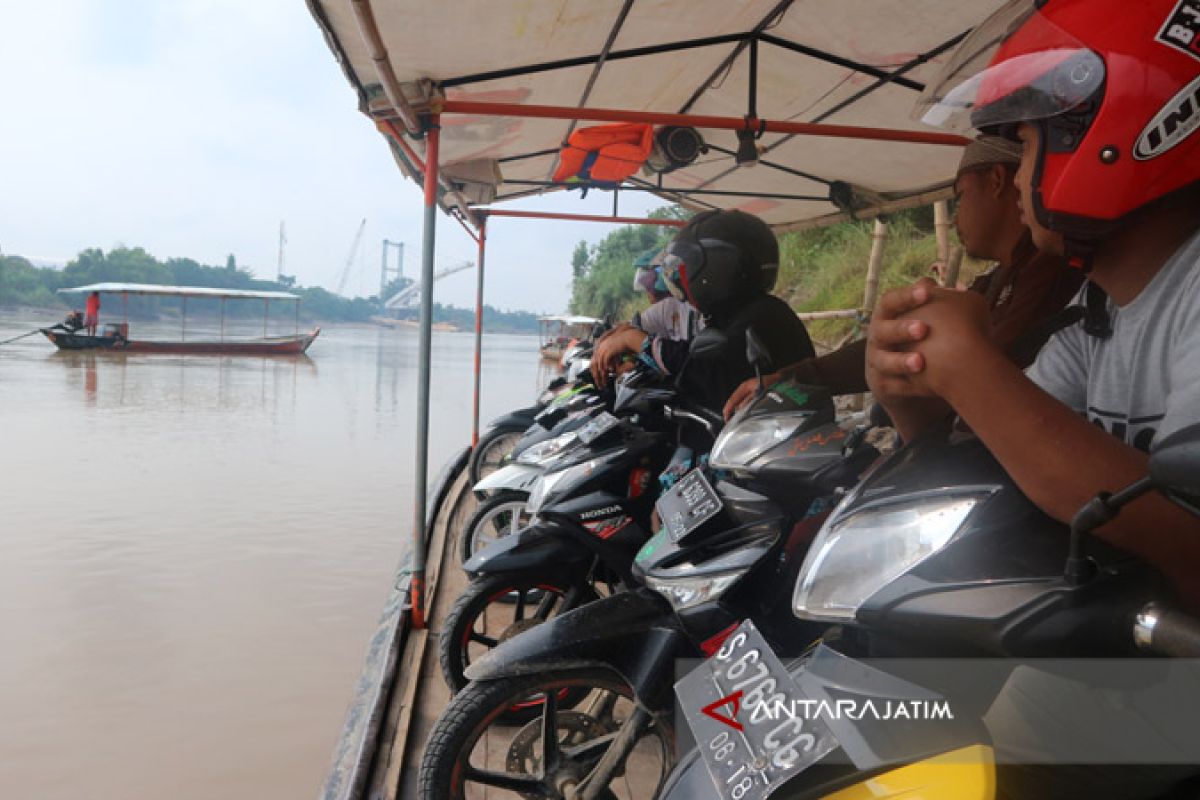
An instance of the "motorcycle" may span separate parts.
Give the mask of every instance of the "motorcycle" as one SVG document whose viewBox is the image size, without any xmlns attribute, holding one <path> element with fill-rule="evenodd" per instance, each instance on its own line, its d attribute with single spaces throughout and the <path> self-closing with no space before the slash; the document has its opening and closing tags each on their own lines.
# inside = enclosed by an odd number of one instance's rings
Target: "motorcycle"
<svg viewBox="0 0 1200 800">
<path fill-rule="evenodd" d="M 1200 657 L 1200 621 L 1157 605 L 1167 593 L 1158 575 L 1141 561 L 1088 535 L 1135 498 L 1156 489 L 1200 516 L 1200 428 L 1198 424 L 1162 441 L 1150 461 L 1149 476 L 1113 495 L 1101 494 L 1077 513 L 1069 532 L 1030 503 L 976 438 L 949 429 L 918 438 L 877 467 L 840 503 L 813 542 L 794 587 L 793 610 L 798 618 L 837 627 L 788 668 L 750 620 L 741 624 L 710 658 L 676 684 L 676 694 L 698 745 L 676 766 L 661 795 L 666 800 L 792 798 L 942 798 L 990 800 L 996 796 L 996 753 L 982 716 L 1012 676 L 1012 664 L 993 659 L 1130 657 L 1140 649 L 1177 656 Z M 832 715 L 782 717 L 769 711 L 832 698 L 932 698 L 959 697 L 970 685 L 968 714 L 917 730 Z M 992 668 L 926 670 L 919 681 L 898 666 L 892 673 L 865 663 L 866 657 L 990 657 Z M 736 692 L 741 703 L 729 725 L 697 711 L 713 699 L 729 701 Z"/>
<path fill-rule="evenodd" d="M 435 727 L 421 767 L 421 798 L 462 797 L 466 783 L 479 783 L 513 789 L 529 797 L 612 797 L 617 776 L 638 785 L 632 796 L 651 797 L 671 764 L 670 685 L 675 659 L 709 653 L 739 620 L 763 603 L 756 588 L 777 571 L 793 569 L 815 529 L 814 517 L 804 520 L 818 498 L 851 483 L 877 452 L 836 424 L 828 394 L 787 384 L 774 387 L 724 429 L 711 451 L 711 474 L 724 476 L 713 490 L 702 471 L 692 471 L 657 502 L 664 528 L 641 547 L 631 568 L 642 587 L 601 598 L 538 625 L 523 627 L 464 670 L 471 683 L 456 695 Z M 503 773 L 474 765 L 481 742 L 495 736 L 508 742 Z M 512 721 L 514 708 L 523 711 L 516 736 L 494 732 L 496 720 Z M 787 593 L 779 593 L 777 606 L 788 611 Z M 855 439 L 848 457 L 842 450 L 847 439 Z"/>
<path fill-rule="evenodd" d="M 623 380 L 614 409 L 631 416 L 624 420 L 604 411 L 571 435 L 576 444 L 552 456 L 533 488 L 524 510 L 535 521 L 474 551 L 464 565 L 472 581 L 446 615 L 438 653 L 448 686 L 456 692 L 465 685 L 464 669 L 481 653 L 552 616 L 631 585 L 633 557 L 646 540 L 655 497 L 651 484 L 676 452 L 675 429 L 687 425 L 713 430 L 720 421 L 675 399 L 673 391 Z"/>
</svg>

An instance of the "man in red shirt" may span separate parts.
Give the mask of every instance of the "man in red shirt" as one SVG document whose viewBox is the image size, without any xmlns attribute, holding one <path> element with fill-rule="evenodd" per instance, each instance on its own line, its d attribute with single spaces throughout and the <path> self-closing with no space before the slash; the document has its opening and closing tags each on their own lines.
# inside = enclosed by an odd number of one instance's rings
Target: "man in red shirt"
<svg viewBox="0 0 1200 800">
<path fill-rule="evenodd" d="M 87 329 L 89 335 L 95 335 L 98 325 L 98 319 L 100 308 L 100 296 L 98 292 L 92 292 L 88 297 L 85 308 L 85 317 L 84 324 Z"/>
</svg>

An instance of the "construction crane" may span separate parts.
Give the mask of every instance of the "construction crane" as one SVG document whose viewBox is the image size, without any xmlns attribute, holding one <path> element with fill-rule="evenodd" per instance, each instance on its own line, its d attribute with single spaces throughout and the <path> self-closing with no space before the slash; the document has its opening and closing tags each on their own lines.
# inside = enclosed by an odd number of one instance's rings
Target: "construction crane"
<svg viewBox="0 0 1200 800">
<path fill-rule="evenodd" d="M 421 286 L 420 282 L 414 282 L 402 289 L 386 301 L 384 305 L 386 309 L 412 308 L 419 301 L 421 294 Z M 476 267 L 474 263 L 469 261 L 465 261 L 442 269 L 433 275 L 433 280 L 436 281 L 453 274 Z"/>
<path fill-rule="evenodd" d="M 345 288 L 352 266 L 355 262 L 367 220 L 363 218 L 358 228 L 353 241 L 337 286 L 337 294 L 344 296 Z"/>
</svg>

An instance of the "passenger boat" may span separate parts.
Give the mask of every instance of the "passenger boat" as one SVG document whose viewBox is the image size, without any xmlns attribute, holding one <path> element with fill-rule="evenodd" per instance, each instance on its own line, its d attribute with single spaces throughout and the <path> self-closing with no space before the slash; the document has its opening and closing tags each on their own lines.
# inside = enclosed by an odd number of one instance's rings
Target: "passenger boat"
<svg viewBox="0 0 1200 800">
<path fill-rule="evenodd" d="M 539 318 L 540 332 L 540 351 L 543 359 L 560 362 L 564 353 L 573 341 L 587 340 L 591 338 L 592 328 L 601 321 L 592 317 L 578 316 L 548 316 Z"/>
<path fill-rule="evenodd" d="M 350 15 L 343 0 L 307 0 L 308 7 L 371 124 L 384 136 L 401 173 L 424 187 L 423 297 L 432 298 L 438 209 L 460 222 L 479 247 L 472 441 L 478 441 L 485 254 L 509 220 L 549 220 L 681 227 L 681 218 L 619 216 L 618 195 L 644 191 L 691 210 L 737 208 L 760 217 L 779 233 L 874 217 L 878 255 L 887 229 L 878 216 L 940 202 L 938 231 L 948 232 L 946 209 L 965 138 L 926 129 L 907 117 L 911 104 L 974 25 L 1001 7 L 1003 0 L 916 4 L 903 0 L 879 0 L 868 5 L 874 25 L 864 25 L 860 5 L 761 0 L 732 4 L 715 0 L 662 0 L 589 5 L 589 14 L 564 14 L 565 1 L 528 4 L 408 3 L 356 0 Z M 428 481 L 432 316 L 427 308 L 421 324 L 411 544 L 372 637 L 321 796 L 325 800 L 422 800 L 420 764 L 435 724 L 450 698 L 437 664 L 436 634 L 465 585 L 456 539 L 477 503 L 467 477 L 468 449 L 455 454 L 437 480 Z M 565 133 L 599 123 L 654 125 L 657 147 L 642 171 L 614 185 L 548 180 L 560 162 Z M 522 796 L 561 797 L 575 790 L 549 784 L 527 794 L 507 775 L 511 744 L 491 737 L 470 766 L 471 786 L 452 800 Z M 613 193 L 612 215 L 506 208 L 505 202 L 585 187 Z M 874 307 L 881 259 L 869 263 L 861 308 L 835 312 L 854 315 Z M 541 344 L 543 357 L 559 358 L 563 347 L 546 319 Z M 614 783 L 599 796 L 641 799 L 652 794 Z M 676 151 L 671 137 L 688 126 L 697 147 Z"/>
<path fill-rule="evenodd" d="M 58 290 L 63 293 L 101 294 L 120 295 L 124 303 L 130 295 L 146 295 L 176 297 L 182 298 L 181 336 L 179 340 L 143 340 L 130 337 L 127 319 L 120 323 L 107 323 L 96 333 L 88 333 L 80 323 L 80 315 L 74 313 L 68 316 L 67 321 L 39 330 L 61 350 L 109 350 L 136 353 L 219 355 L 299 355 L 305 353 L 320 333 L 319 326 L 306 333 L 298 333 L 298 312 L 300 297 L 292 293 L 273 291 L 257 291 L 128 283 L 100 283 Z M 264 304 L 264 329 L 262 338 L 226 340 L 225 335 L 225 304 L 228 299 L 261 300 Z M 221 315 L 221 331 L 218 339 L 187 339 L 187 298 L 215 299 L 220 301 Z M 267 336 L 269 305 L 272 300 L 294 302 L 297 331 L 290 335 Z"/>
</svg>

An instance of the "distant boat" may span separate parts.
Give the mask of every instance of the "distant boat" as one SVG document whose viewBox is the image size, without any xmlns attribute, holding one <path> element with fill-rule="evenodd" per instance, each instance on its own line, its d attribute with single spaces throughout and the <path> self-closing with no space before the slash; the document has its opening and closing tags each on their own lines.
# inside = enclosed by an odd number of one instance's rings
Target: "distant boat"
<svg viewBox="0 0 1200 800">
<path fill-rule="evenodd" d="M 282 300 L 296 303 L 298 317 L 299 296 L 292 293 L 128 283 L 99 283 L 90 285 L 58 290 L 63 293 L 97 293 L 123 296 L 136 295 L 170 296 L 184 298 L 180 340 L 141 340 L 129 337 L 129 322 L 107 323 L 95 334 L 88 333 L 78 312 L 71 313 L 65 321 L 39 330 L 61 350 L 107 350 L 137 353 L 240 355 L 298 355 L 304 353 L 321 332 L 318 326 L 306 333 L 278 336 L 265 336 L 270 300 Z M 264 300 L 264 336 L 260 338 L 227 340 L 224 336 L 225 303 L 227 299 Z M 221 333 L 219 339 L 186 340 L 186 300 L 191 297 L 221 300 Z"/>
<path fill-rule="evenodd" d="M 548 316 L 539 318 L 540 332 L 540 351 L 543 359 L 560 362 L 564 352 L 573 342 L 591 340 L 593 327 L 602 320 L 583 316 Z"/>
</svg>

